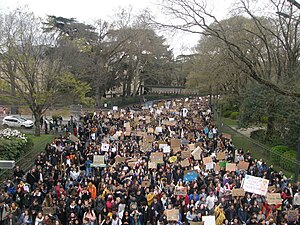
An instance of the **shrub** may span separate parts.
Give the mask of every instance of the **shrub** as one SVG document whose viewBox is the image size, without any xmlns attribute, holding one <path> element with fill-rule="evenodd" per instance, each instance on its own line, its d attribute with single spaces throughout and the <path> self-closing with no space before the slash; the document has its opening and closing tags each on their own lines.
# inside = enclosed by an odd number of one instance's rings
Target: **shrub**
<svg viewBox="0 0 300 225">
<path fill-rule="evenodd" d="M 230 117 L 232 120 L 236 120 L 238 118 L 239 114 L 239 112 L 232 112 L 230 116 Z"/>
<path fill-rule="evenodd" d="M 281 158 L 280 162 L 280 166 L 284 169 L 292 172 L 296 170 L 296 166 L 297 166 L 296 164 L 288 161 L 286 160 L 289 159 L 296 160 L 297 152 L 293 150 L 289 150 L 289 151 L 284 152 Z"/>
<path fill-rule="evenodd" d="M 228 110 L 223 112 L 223 116 L 226 118 L 229 118 L 231 115 L 232 111 Z"/>
<path fill-rule="evenodd" d="M 261 116 L 260 118 L 260 122 L 265 123 L 269 122 L 268 121 L 268 116 Z"/>
<path fill-rule="evenodd" d="M 260 142 L 263 142 L 264 141 L 265 133 L 266 135 L 266 130 L 262 129 L 257 129 L 259 130 L 252 131 L 250 134 L 250 138 L 251 138 Z"/>
<path fill-rule="evenodd" d="M 286 152 L 290 151 L 290 150 L 287 146 L 279 145 L 280 146 L 275 146 L 271 148 L 272 150 L 270 154 L 270 156 L 271 160 L 275 163 L 273 164 L 277 164 L 281 163 L 281 156 Z"/>
<path fill-rule="evenodd" d="M 1 148 L 0 155 L 0 159 L 3 160 L 15 160 L 17 159 L 26 152 L 31 150 L 31 148 L 33 145 L 33 141 L 29 138 L 27 137 L 23 134 L 16 130 L 12 130 L 8 128 L 7 129 L 1 130 L 0 133 L 0 150 Z"/>
</svg>

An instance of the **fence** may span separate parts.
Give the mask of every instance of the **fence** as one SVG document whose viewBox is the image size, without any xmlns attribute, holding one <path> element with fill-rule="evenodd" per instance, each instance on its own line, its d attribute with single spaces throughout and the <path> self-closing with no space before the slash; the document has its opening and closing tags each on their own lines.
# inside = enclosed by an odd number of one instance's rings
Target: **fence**
<svg viewBox="0 0 300 225">
<path fill-rule="evenodd" d="M 294 176 L 295 173 L 300 166 L 300 163 L 293 159 L 287 158 L 282 155 L 275 152 L 269 147 L 265 145 L 240 133 L 234 129 L 226 125 L 224 125 L 221 129 L 222 132 L 225 133 L 232 135 L 233 143 L 236 149 L 237 148 L 243 148 L 245 152 L 246 151 L 250 151 L 251 155 L 256 159 L 262 159 L 269 165 L 273 165 L 274 169 L 277 171 L 283 171 L 286 177 L 290 178 L 288 177 Z"/>
</svg>

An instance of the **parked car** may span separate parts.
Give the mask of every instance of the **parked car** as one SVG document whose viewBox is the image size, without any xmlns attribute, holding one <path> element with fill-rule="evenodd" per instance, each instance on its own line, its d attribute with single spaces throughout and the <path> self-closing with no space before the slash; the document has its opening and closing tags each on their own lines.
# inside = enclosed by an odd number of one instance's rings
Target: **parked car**
<svg viewBox="0 0 300 225">
<path fill-rule="evenodd" d="M 2 121 L 2 125 L 5 127 L 15 127 L 28 128 L 32 128 L 34 124 L 35 123 L 31 120 L 28 120 L 20 116 L 15 116 L 11 115 L 13 116 L 8 116 L 4 117 Z"/>
</svg>

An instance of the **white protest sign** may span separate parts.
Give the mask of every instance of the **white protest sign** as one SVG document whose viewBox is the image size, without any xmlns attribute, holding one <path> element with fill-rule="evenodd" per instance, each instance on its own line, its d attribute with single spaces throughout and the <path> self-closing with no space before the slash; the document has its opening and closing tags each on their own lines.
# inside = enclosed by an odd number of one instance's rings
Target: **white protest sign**
<svg viewBox="0 0 300 225">
<path fill-rule="evenodd" d="M 102 143 L 101 147 L 101 151 L 103 151 L 107 152 L 109 149 L 109 144 L 103 143 Z"/>
<path fill-rule="evenodd" d="M 118 111 L 118 106 L 113 106 L 113 110 L 116 111 Z"/>
<path fill-rule="evenodd" d="M 258 177 L 252 176 L 247 174 L 243 180 L 242 187 L 246 192 L 248 192 L 260 195 L 264 195 L 264 197 L 267 193 L 268 189 L 269 180 Z"/>
<path fill-rule="evenodd" d="M 204 216 L 203 215 L 202 220 L 204 223 L 204 225 L 216 225 L 215 220 L 215 216 Z"/>
</svg>

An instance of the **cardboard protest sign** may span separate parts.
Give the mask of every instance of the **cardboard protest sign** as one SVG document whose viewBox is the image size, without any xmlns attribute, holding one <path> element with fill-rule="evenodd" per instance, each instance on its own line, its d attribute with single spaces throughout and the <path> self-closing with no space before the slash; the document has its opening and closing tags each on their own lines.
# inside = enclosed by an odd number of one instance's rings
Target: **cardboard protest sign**
<svg viewBox="0 0 300 225">
<path fill-rule="evenodd" d="M 298 210 L 288 210 L 287 214 L 288 218 L 289 223 L 290 222 L 294 222 L 297 221 L 298 217 Z"/>
<path fill-rule="evenodd" d="M 215 216 L 204 216 L 203 215 L 202 220 L 204 223 L 204 225 L 216 225 L 215 220 Z"/>
<path fill-rule="evenodd" d="M 181 143 L 181 140 L 179 139 L 173 139 L 175 138 L 171 139 L 171 148 L 173 148 L 180 147 Z"/>
<path fill-rule="evenodd" d="M 239 170 L 247 170 L 249 166 L 249 162 L 241 161 L 239 161 L 238 165 L 237 165 Z"/>
<path fill-rule="evenodd" d="M 93 167 L 106 167 L 106 165 L 104 159 L 104 155 L 94 155 L 93 158 L 93 163 L 90 165 Z"/>
<path fill-rule="evenodd" d="M 107 152 L 109 149 L 110 145 L 106 143 L 102 143 L 101 146 L 101 151 Z"/>
<path fill-rule="evenodd" d="M 115 162 L 118 163 L 125 162 L 126 158 L 124 157 L 119 156 L 121 155 L 117 155 L 115 158 Z"/>
<path fill-rule="evenodd" d="M 146 135 L 145 132 L 139 131 L 137 131 L 137 136 L 140 137 L 144 137 Z"/>
<path fill-rule="evenodd" d="M 186 167 L 190 166 L 190 163 L 188 159 L 184 159 L 180 164 L 182 167 Z"/>
<path fill-rule="evenodd" d="M 196 150 L 194 149 L 196 148 L 195 144 L 189 144 L 188 147 L 190 151 Z"/>
<path fill-rule="evenodd" d="M 269 180 L 258 177 L 253 176 L 249 175 L 245 175 L 245 177 L 243 180 L 242 184 L 242 188 L 247 192 L 254 193 L 260 195 L 264 195 L 264 197 L 267 193 L 268 189 Z"/>
<path fill-rule="evenodd" d="M 75 136 L 76 135 L 71 134 L 70 139 L 72 142 L 78 142 L 81 140 Z"/>
<path fill-rule="evenodd" d="M 55 213 L 55 208 L 53 207 L 43 207 L 42 210 L 44 215 L 54 215 Z"/>
<path fill-rule="evenodd" d="M 175 154 L 179 152 L 181 152 L 181 148 L 179 147 L 175 147 L 177 148 L 173 148 L 173 153 L 175 153 Z"/>
<path fill-rule="evenodd" d="M 177 209 L 167 209 L 169 210 L 165 210 L 165 213 L 168 221 L 178 221 L 179 219 L 179 210 Z"/>
<path fill-rule="evenodd" d="M 168 125 L 169 120 L 162 120 L 161 124 L 164 125 Z"/>
<path fill-rule="evenodd" d="M 226 171 L 235 172 L 236 170 L 236 164 L 234 163 L 227 163 L 226 166 Z"/>
<path fill-rule="evenodd" d="M 212 163 L 213 162 L 211 157 L 204 157 L 203 160 L 203 164 L 205 165 L 209 163 Z"/>
<path fill-rule="evenodd" d="M 214 170 L 217 172 L 221 171 L 220 170 L 220 166 L 221 165 L 217 164 L 214 166 Z"/>
<path fill-rule="evenodd" d="M 244 189 L 240 188 L 235 188 L 233 189 L 232 190 L 232 196 L 235 197 L 241 197 L 245 196 L 245 192 Z"/>
<path fill-rule="evenodd" d="M 148 181 L 142 181 L 142 185 L 141 183 L 142 187 L 149 187 L 150 186 L 150 182 Z"/>
<path fill-rule="evenodd" d="M 157 167 L 157 163 L 155 162 L 148 162 L 148 168 L 151 169 L 156 169 Z"/>
<path fill-rule="evenodd" d="M 191 154 L 192 154 L 195 160 L 201 160 L 201 155 L 202 151 L 200 147 L 198 146 L 197 148 L 193 150 Z"/>
<path fill-rule="evenodd" d="M 159 163 L 163 163 L 163 153 L 161 152 L 152 152 L 150 156 L 150 161 L 153 162 Z"/>
<path fill-rule="evenodd" d="M 218 152 L 216 155 L 216 159 L 219 160 L 225 160 L 226 158 L 226 153 L 224 152 Z"/>
<path fill-rule="evenodd" d="M 147 130 L 147 133 L 154 133 L 154 129 L 151 127 L 150 126 Z"/>
<path fill-rule="evenodd" d="M 191 220 L 190 225 L 204 225 L 204 222 L 192 222 Z"/>
<path fill-rule="evenodd" d="M 146 139 L 149 144 L 150 142 L 154 142 L 154 135 L 148 135 L 147 134 Z"/>
<path fill-rule="evenodd" d="M 275 204 L 274 205 L 282 204 L 282 200 L 281 195 L 280 193 L 267 193 L 266 195 L 266 199 L 269 205 Z"/>
<path fill-rule="evenodd" d="M 191 155 L 190 151 L 182 151 L 181 153 L 181 157 L 184 159 L 189 158 Z"/>
<path fill-rule="evenodd" d="M 174 194 L 177 195 L 185 196 L 187 193 L 187 188 L 185 187 L 179 186 L 175 186 Z"/>
</svg>

